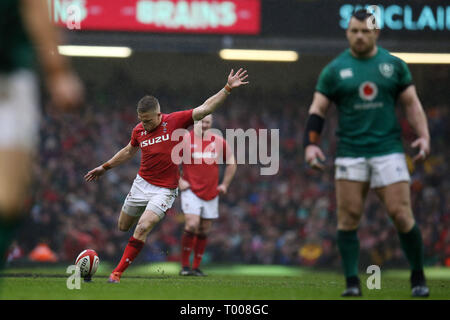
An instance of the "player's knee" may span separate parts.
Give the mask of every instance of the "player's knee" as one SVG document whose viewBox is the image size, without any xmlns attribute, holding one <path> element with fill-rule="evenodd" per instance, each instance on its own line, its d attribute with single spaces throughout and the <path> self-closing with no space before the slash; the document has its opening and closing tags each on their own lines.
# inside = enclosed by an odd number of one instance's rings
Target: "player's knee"
<svg viewBox="0 0 450 320">
<path fill-rule="evenodd" d="M 341 208 L 338 213 L 338 224 L 341 228 L 345 230 L 349 230 L 357 228 L 359 224 L 362 215 L 361 210 L 358 209 L 353 207 L 354 208 L 347 208 L 343 209 Z"/>
<path fill-rule="evenodd" d="M 198 228 L 198 224 L 197 224 L 193 222 L 186 222 L 184 230 L 191 233 L 196 233 Z"/>
<path fill-rule="evenodd" d="M 210 231 L 210 227 L 208 226 L 204 226 L 200 225 L 198 229 L 197 234 L 198 235 L 202 237 L 207 237 Z"/>
<path fill-rule="evenodd" d="M 386 208 L 388 212 L 389 215 L 394 218 L 397 217 L 401 218 L 407 216 L 411 210 L 409 201 L 405 200 L 406 201 L 401 201 L 394 203 L 389 204 L 389 203 L 386 204 Z"/>
<path fill-rule="evenodd" d="M 390 212 L 390 215 L 397 229 L 402 232 L 407 232 L 414 224 L 414 217 L 413 217 L 411 209 L 406 207 L 402 207 L 397 209 Z"/>
</svg>

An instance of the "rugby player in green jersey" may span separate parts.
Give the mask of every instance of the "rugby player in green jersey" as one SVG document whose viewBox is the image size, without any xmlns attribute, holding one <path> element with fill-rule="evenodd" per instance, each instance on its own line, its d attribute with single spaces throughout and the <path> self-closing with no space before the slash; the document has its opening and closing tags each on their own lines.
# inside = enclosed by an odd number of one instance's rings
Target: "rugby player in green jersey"
<svg viewBox="0 0 450 320">
<path fill-rule="evenodd" d="M 332 102 L 336 105 L 338 113 L 338 142 L 335 163 L 335 181 L 337 204 L 337 242 L 346 279 L 346 289 L 341 296 L 358 296 L 362 295 L 358 271 L 359 245 L 357 231 L 364 208 L 364 203 L 369 189 L 373 189 L 385 207 L 397 230 L 402 248 L 410 265 L 412 295 L 416 297 L 425 297 L 429 295 L 423 270 L 423 244 L 421 234 L 413 216 L 410 199 L 410 178 L 401 141 L 401 130 L 395 112 L 395 105 L 398 100 L 405 109 L 406 116 L 418 137 L 411 145 L 419 150 L 413 161 L 423 160 L 430 153 L 430 139 L 426 116 L 418 97 L 408 67 L 404 61 L 391 55 L 388 51 L 375 44 L 380 31 L 372 26 L 374 17 L 365 10 L 358 10 L 353 14 L 346 31 L 349 47 L 323 69 L 317 83 L 304 134 L 305 161 L 314 168 L 323 170 L 325 157 L 318 144 L 328 108 Z"/>
<path fill-rule="evenodd" d="M 55 28 L 51 24 L 48 13 L 47 0 L 0 0 L 0 178 L 0 270 L 4 263 L 5 255 L 15 231 L 24 215 L 24 202 L 29 196 L 29 187 L 33 164 L 33 156 L 37 150 L 39 130 L 39 90 L 36 61 L 38 62 L 49 93 L 54 106 L 62 110 L 71 109 L 80 105 L 82 98 L 83 89 L 80 81 L 71 70 L 66 59 L 57 53 L 57 36 Z"/>
</svg>

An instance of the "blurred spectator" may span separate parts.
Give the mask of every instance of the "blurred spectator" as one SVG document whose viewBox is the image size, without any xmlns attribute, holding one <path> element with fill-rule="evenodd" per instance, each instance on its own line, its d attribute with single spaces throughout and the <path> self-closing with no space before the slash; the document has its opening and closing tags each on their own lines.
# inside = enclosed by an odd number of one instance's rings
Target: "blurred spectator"
<svg viewBox="0 0 450 320">
<path fill-rule="evenodd" d="M 18 260 L 24 257 L 25 254 L 24 253 L 23 249 L 18 245 L 17 241 L 13 241 L 7 254 L 7 263 L 9 263 L 13 261 Z"/>
<path fill-rule="evenodd" d="M 34 262 L 57 262 L 58 260 L 57 256 L 50 248 L 47 243 L 43 242 L 37 244 L 35 248 L 29 253 L 29 259 Z"/>
</svg>

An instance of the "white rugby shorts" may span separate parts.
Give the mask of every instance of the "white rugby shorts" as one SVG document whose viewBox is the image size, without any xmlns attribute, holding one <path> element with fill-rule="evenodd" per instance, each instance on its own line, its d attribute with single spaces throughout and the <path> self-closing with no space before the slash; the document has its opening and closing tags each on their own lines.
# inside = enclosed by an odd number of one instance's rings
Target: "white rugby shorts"
<svg viewBox="0 0 450 320">
<path fill-rule="evenodd" d="M 200 215 L 201 218 L 208 219 L 217 219 L 219 216 L 218 204 L 219 200 L 219 196 L 207 201 L 200 198 L 190 189 L 188 189 L 181 192 L 181 204 L 182 210 L 184 214 L 189 214 Z"/>
<path fill-rule="evenodd" d="M 335 160 L 335 180 L 346 180 L 366 182 L 370 182 L 370 188 L 375 188 L 387 186 L 397 182 L 404 181 L 410 182 L 410 176 L 406 162 L 405 155 L 402 153 L 395 153 L 386 155 L 367 158 L 363 157 L 358 157 L 354 158 L 350 157 L 337 157 Z"/>
<path fill-rule="evenodd" d="M 24 69 L 8 74 L 0 74 L 0 149 L 16 149 L 34 152 L 33 151 L 37 150 L 37 145 L 39 141 L 39 124 L 40 118 L 39 101 L 38 80 L 34 73 Z"/>
<path fill-rule="evenodd" d="M 178 194 L 178 188 L 170 189 L 153 185 L 146 181 L 138 174 L 134 181 L 130 191 L 125 200 L 122 209 L 128 216 L 141 216 L 145 210 L 150 210 L 156 214 L 162 219 L 165 215 L 165 212 L 172 207 L 174 201 Z"/>
</svg>

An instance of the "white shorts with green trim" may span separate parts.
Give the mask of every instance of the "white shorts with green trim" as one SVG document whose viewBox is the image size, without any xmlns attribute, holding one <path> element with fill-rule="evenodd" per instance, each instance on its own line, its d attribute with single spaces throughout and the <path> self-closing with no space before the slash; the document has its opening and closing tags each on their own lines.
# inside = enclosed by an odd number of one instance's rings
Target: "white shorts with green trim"
<svg viewBox="0 0 450 320">
<path fill-rule="evenodd" d="M 387 186 L 402 181 L 410 182 L 410 176 L 406 162 L 405 155 L 402 153 L 395 153 L 386 155 L 367 158 L 363 157 L 339 157 L 335 159 L 335 180 L 345 180 L 365 182 L 370 182 L 370 188 L 375 188 Z"/>
<path fill-rule="evenodd" d="M 161 219 L 165 216 L 165 212 L 172 207 L 173 203 L 178 195 L 178 188 L 170 189 L 153 185 L 149 183 L 138 174 L 134 181 L 130 191 L 125 200 L 122 209 L 128 216 L 141 216 L 145 210 L 149 210 L 158 215 Z"/>
</svg>

